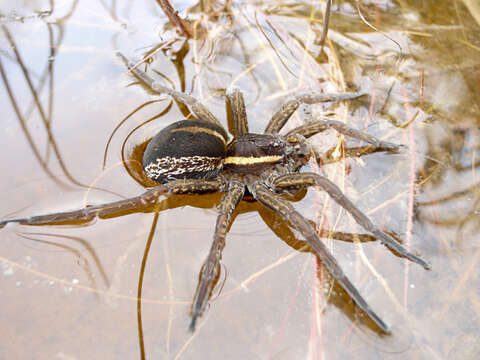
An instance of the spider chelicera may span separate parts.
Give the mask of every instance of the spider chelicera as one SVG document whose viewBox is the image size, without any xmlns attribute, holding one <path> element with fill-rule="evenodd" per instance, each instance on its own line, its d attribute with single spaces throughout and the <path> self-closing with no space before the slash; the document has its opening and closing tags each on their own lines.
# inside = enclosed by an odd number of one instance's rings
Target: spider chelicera
<svg viewBox="0 0 480 360">
<path fill-rule="evenodd" d="M 357 223 L 396 253 L 430 270 L 429 263 L 410 252 L 393 238 L 376 227 L 341 191 L 333 182 L 316 173 L 299 173 L 311 156 L 312 151 L 307 138 L 331 128 L 343 134 L 366 142 L 375 148 L 396 152 L 401 150 L 402 146 L 380 140 L 333 120 L 319 120 L 297 127 L 281 136 L 279 132 L 301 103 L 312 104 L 321 102 L 347 100 L 359 97 L 361 93 L 321 94 L 306 93 L 297 95 L 272 116 L 263 134 L 249 133 L 243 94 L 234 88 L 226 94 L 231 105 L 234 134 L 233 139 L 229 140 L 226 132 L 219 122 L 204 105 L 191 96 L 163 86 L 138 69 L 122 55 L 118 54 L 131 72 L 157 93 L 170 95 L 177 101 L 189 106 L 196 118 L 179 121 L 161 130 L 148 144 L 143 155 L 143 166 L 147 176 L 160 183 L 138 196 L 110 203 L 85 207 L 79 210 L 1 221 L 0 228 L 12 222 L 28 225 L 57 224 L 91 220 L 96 217 L 106 217 L 125 212 L 143 209 L 155 203 L 159 197 L 177 194 L 197 194 L 215 192 L 225 193 L 218 207 L 218 214 L 211 248 L 201 270 L 201 274 L 192 305 L 190 329 L 195 329 L 197 319 L 204 311 L 220 271 L 220 262 L 227 232 L 235 210 L 242 199 L 248 196 L 278 214 L 291 226 L 299 231 L 330 273 L 361 309 L 386 333 L 390 332 L 389 327 L 371 308 L 343 271 L 337 261 L 321 240 L 311 223 L 297 211 L 281 194 L 286 191 L 315 186 L 325 191 L 355 219 Z"/>
</svg>

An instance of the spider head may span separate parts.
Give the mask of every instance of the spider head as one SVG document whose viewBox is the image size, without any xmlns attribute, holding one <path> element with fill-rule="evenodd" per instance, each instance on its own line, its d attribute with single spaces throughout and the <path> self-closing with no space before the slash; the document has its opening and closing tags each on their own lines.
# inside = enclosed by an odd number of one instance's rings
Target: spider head
<svg viewBox="0 0 480 360">
<path fill-rule="evenodd" d="M 311 147 L 305 137 L 299 134 L 293 134 L 287 137 L 286 140 L 287 144 L 291 146 L 288 155 L 293 161 L 294 165 L 294 171 L 295 171 L 307 163 L 310 158 L 311 154 Z"/>
</svg>

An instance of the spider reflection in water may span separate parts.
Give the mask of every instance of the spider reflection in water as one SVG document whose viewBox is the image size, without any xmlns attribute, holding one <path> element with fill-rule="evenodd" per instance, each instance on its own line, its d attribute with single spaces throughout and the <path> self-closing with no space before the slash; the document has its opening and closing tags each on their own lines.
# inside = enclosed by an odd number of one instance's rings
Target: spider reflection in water
<svg viewBox="0 0 480 360">
<path fill-rule="evenodd" d="M 27 225 L 56 224 L 90 220 L 96 217 L 106 217 L 130 211 L 141 210 L 157 202 L 159 197 L 180 194 L 197 194 L 213 192 L 225 193 L 218 207 L 218 214 L 211 248 L 201 270 L 201 274 L 192 305 L 190 329 L 194 331 L 198 317 L 203 313 L 220 272 L 220 262 L 227 232 L 235 210 L 242 199 L 247 195 L 281 216 L 285 222 L 300 232 L 327 269 L 358 306 L 386 333 L 390 332 L 389 327 L 371 308 L 343 271 L 336 260 L 323 243 L 312 225 L 281 194 L 286 191 L 315 186 L 325 191 L 363 227 L 390 249 L 427 269 L 431 266 L 419 257 L 411 253 L 393 238 L 376 227 L 341 191 L 334 183 L 319 174 L 298 172 L 309 159 L 312 152 L 307 138 L 331 128 L 347 136 L 365 141 L 375 148 L 395 152 L 400 150 L 401 146 L 379 140 L 365 133 L 349 128 L 340 122 L 329 120 L 318 120 L 295 128 L 284 135 L 278 133 L 301 103 L 312 104 L 322 102 L 352 99 L 362 95 L 358 93 L 330 94 L 302 93 L 284 104 L 280 110 L 273 115 L 263 134 L 249 133 L 243 96 L 239 89 L 233 89 L 226 94 L 230 102 L 233 122 L 234 138 L 229 140 L 226 131 L 205 106 L 191 96 L 163 86 L 135 68 L 123 55 L 118 54 L 129 69 L 155 92 L 169 95 L 179 102 L 189 106 L 196 118 L 176 122 L 160 131 L 148 144 L 143 155 L 143 167 L 148 177 L 160 183 L 138 196 L 110 203 L 86 207 L 78 210 L 2 221 L 0 227 L 11 222 Z"/>
</svg>

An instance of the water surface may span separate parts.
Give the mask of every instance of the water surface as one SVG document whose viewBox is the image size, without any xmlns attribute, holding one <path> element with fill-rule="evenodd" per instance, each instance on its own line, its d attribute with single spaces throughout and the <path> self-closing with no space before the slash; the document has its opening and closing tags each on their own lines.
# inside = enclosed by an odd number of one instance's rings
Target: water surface
<svg viewBox="0 0 480 360">
<path fill-rule="evenodd" d="M 142 212 L 80 225 L 31 227 L 10 225 L 0 231 L 1 322 L 5 330 L 0 345 L 2 359 L 132 359 L 136 358 L 187 359 L 377 359 L 471 359 L 480 353 L 480 279 L 478 274 L 479 248 L 479 175 L 480 19 L 477 1 L 360 1 L 343 1 L 333 7 L 329 39 L 323 50 L 319 44 L 325 1 L 234 1 L 234 5 L 218 2 L 172 1 L 175 7 L 200 25 L 197 40 L 187 40 L 176 33 L 155 1 L 40 1 L 0 2 L 0 36 L 2 135 L 0 218 L 20 217 L 77 208 L 140 194 L 144 184 L 135 174 L 134 150 L 161 128 L 188 115 L 186 109 L 137 85 L 114 54 L 119 50 L 134 61 L 150 58 L 141 68 L 162 81 L 201 99 L 227 127 L 224 92 L 232 84 L 244 90 L 251 131 L 261 132 L 271 116 L 294 90 L 306 89 L 319 92 L 366 91 L 369 96 L 349 104 L 329 104 L 300 108 L 288 129 L 324 114 L 381 138 L 410 146 L 403 154 L 378 153 L 359 157 L 345 156 L 340 136 L 330 131 L 311 140 L 319 151 L 328 153 L 321 169 L 312 163 L 305 170 L 318 171 L 336 182 L 373 221 L 433 263 L 431 272 L 408 262 L 374 241 L 351 243 L 355 240 L 373 240 L 324 194 L 311 190 L 294 205 L 314 223 L 348 275 L 378 314 L 393 327 L 393 335 L 383 336 L 332 281 L 309 250 L 302 250 L 301 236 L 289 230 L 278 217 L 254 204 L 242 204 L 228 235 L 221 278 L 210 305 L 195 334 L 188 333 L 189 311 L 199 272 L 210 245 L 220 195 L 184 196 L 161 202 L 158 211 Z M 141 303 L 137 298 L 142 261 L 149 238 L 152 242 L 144 271 Z M 362 144 L 347 140 L 346 148 Z"/>
</svg>

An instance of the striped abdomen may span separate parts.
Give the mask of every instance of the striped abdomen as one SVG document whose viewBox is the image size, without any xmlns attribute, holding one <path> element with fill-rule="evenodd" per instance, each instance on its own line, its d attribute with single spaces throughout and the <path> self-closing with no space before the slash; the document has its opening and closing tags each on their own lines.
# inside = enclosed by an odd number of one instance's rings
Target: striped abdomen
<svg viewBox="0 0 480 360">
<path fill-rule="evenodd" d="M 176 122 L 165 128 L 155 135 L 147 146 L 143 156 L 143 166 L 147 176 L 161 183 L 165 183 L 177 179 L 207 179 L 215 177 L 219 173 L 221 161 L 225 158 L 226 152 L 227 135 L 224 129 L 212 123 L 194 119 Z"/>
</svg>

